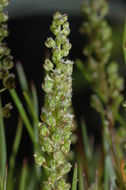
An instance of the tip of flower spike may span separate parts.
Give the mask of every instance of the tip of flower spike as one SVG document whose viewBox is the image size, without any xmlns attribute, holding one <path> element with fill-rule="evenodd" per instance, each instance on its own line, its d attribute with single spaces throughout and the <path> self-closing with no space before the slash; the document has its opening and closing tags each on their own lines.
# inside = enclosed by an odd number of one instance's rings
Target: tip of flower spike
<svg viewBox="0 0 126 190">
<path fill-rule="evenodd" d="M 68 20 L 68 18 L 67 14 L 61 14 L 60 12 L 56 12 L 53 16 L 53 20 L 59 23 L 60 24 L 62 24 Z"/>
</svg>

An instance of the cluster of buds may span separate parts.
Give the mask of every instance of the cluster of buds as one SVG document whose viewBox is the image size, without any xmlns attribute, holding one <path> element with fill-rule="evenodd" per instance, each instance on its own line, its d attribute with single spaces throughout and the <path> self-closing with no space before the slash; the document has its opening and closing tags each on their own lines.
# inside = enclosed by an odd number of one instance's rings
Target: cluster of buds
<svg viewBox="0 0 126 190">
<path fill-rule="evenodd" d="M 103 97 L 106 101 L 106 97 L 107 89 L 105 80 L 105 73 L 104 75 L 105 66 L 108 62 L 111 52 L 112 45 L 111 38 L 111 29 L 108 24 L 104 18 L 106 16 L 108 8 L 107 2 L 104 0 L 90 0 L 88 1 L 84 0 L 83 3 L 82 7 L 82 11 L 84 18 L 84 22 L 80 30 L 81 33 L 85 35 L 85 46 L 83 50 L 83 53 L 86 59 L 87 65 L 86 69 L 89 74 L 90 79 L 93 84 L 94 89 L 99 88 L 99 92 L 101 96 L 101 92 L 102 93 L 104 97 Z M 102 84 L 104 83 L 105 84 L 101 86 L 99 81 L 102 81 Z"/>
<path fill-rule="evenodd" d="M 71 45 L 67 36 L 69 35 L 70 31 L 69 27 L 68 18 L 66 14 L 61 14 L 58 12 L 56 12 L 53 17 L 53 21 L 50 29 L 55 36 L 55 39 L 51 38 L 47 38 L 45 43 L 46 47 L 52 49 L 52 60 L 46 59 L 44 63 L 44 67 L 46 74 L 42 87 L 45 92 L 45 100 L 44 107 L 41 114 L 41 122 L 39 126 L 39 141 L 41 148 L 41 152 L 35 154 L 35 159 L 37 164 L 42 167 L 46 170 L 47 178 L 42 185 L 43 190 L 70 190 L 70 184 L 66 182 L 65 178 L 67 173 L 71 170 L 71 164 L 67 161 L 67 157 L 70 150 L 72 129 L 73 127 L 73 116 L 70 108 L 71 104 L 72 90 L 72 77 L 71 77 L 73 69 L 73 62 L 67 59 Z"/>
<path fill-rule="evenodd" d="M 12 89 L 15 88 L 14 75 L 15 74 L 10 73 L 10 70 L 13 66 L 13 59 L 11 55 L 10 54 L 10 49 L 9 49 L 4 41 L 5 37 L 9 36 L 8 35 L 8 29 L 6 23 L 7 19 L 8 21 L 8 16 L 6 12 L 5 14 L 5 9 L 8 4 L 8 0 L 1 0 L 0 5 L 0 82 L 1 80 L 0 85 L 1 83 L 0 92 L 6 91 L 4 90 L 8 89 Z M 6 106 L 2 108 L 2 116 L 5 117 L 9 117 L 10 113 L 10 111 L 12 108 L 12 107 L 9 102 L 9 104 L 5 105 Z"/>
<path fill-rule="evenodd" d="M 3 42 L 5 37 L 7 37 L 8 33 L 7 25 L 6 24 L 7 19 L 8 21 L 8 16 L 5 12 L 4 10 L 5 8 L 8 4 L 8 0 L 2 0 L 1 4 L 0 5 L 0 79 L 2 82 L 4 89 L 11 89 L 15 87 L 14 79 L 14 75 L 8 71 L 10 71 L 10 70 L 13 66 L 12 56 L 10 54 L 10 49 L 5 45 L 7 44 Z"/>
<path fill-rule="evenodd" d="M 83 50 L 83 53 L 85 57 L 87 64 L 86 68 L 88 73 L 91 80 L 92 86 L 96 95 L 92 97 L 92 104 L 95 109 L 100 112 L 104 110 L 104 107 L 101 105 L 99 105 L 103 103 L 106 104 L 109 102 L 110 106 L 110 109 L 114 112 L 118 111 L 119 106 L 122 100 L 122 97 L 120 93 L 122 91 L 123 87 L 123 80 L 118 74 L 118 67 L 117 63 L 113 62 L 109 64 L 108 64 L 111 53 L 112 46 L 111 33 L 111 29 L 105 19 L 104 19 L 108 11 L 108 6 L 106 1 L 104 0 L 90 0 L 88 1 L 83 1 L 82 10 L 84 16 L 84 20 L 85 20 L 80 30 L 85 36 L 86 38 L 86 44 Z M 103 102 L 101 103 L 100 102 L 101 100 Z M 116 83 L 113 81 L 117 81 Z"/>
<path fill-rule="evenodd" d="M 104 152 L 105 156 L 112 153 L 115 161 L 116 165 L 118 165 L 118 161 L 120 158 L 120 154 L 115 154 L 114 146 L 113 140 L 111 136 L 111 130 L 114 130 L 115 123 L 117 120 L 121 123 L 116 115 L 119 115 L 119 108 L 123 99 L 121 92 L 124 88 L 124 84 L 123 78 L 120 77 L 118 73 L 118 64 L 114 62 L 108 62 L 111 54 L 112 45 L 111 34 L 111 29 L 107 22 L 104 19 L 107 13 L 108 7 L 106 0 L 84 0 L 82 8 L 83 15 L 85 20 L 80 30 L 85 36 L 85 40 L 86 44 L 83 50 L 84 58 L 87 63 L 85 67 L 86 71 L 86 75 L 88 72 L 88 78 L 90 78 L 90 84 L 92 87 L 94 94 L 91 98 L 91 103 L 93 108 L 99 112 L 102 119 L 103 129 L 102 127 L 103 133 L 103 140 Z M 121 189 L 123 183 L 121 180 L 119 168 L 117 168 L 114 170 Z M 119 139 L 116 139 L 120 145 Z M 113 138 L 115 139 L 115 135 Z M 116 133 L 113 134 L 116 135 Z"/>
</svg>

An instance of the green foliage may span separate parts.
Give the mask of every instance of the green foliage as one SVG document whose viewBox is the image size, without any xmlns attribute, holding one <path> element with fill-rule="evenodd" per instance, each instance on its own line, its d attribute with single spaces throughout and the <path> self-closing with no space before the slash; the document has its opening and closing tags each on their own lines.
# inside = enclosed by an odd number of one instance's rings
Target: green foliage
<svg viewBox="0 0 126 190">
<path fill-rule="evenodd" d="M 77 164 L 75 164 L 73 176 L 72 186 L 72 190 L 76 190 L 77 188 L 77 180 L 78 172 L 78 168 Z"/>
</svg>

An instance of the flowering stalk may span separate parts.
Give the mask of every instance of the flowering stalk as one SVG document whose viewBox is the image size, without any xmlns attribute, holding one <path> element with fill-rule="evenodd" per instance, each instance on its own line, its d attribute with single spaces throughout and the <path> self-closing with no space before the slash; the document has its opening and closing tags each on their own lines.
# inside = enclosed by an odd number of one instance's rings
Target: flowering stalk
<svg viewBox="0 0 126 190">
<path fill-rule="evenodd" d="M 105 160 L 107 157 L 108 153 L 113 155 L 116 167 L 115 172 L 117 177 L 118 183 L 123 188 L 123 183 L 121 179 L 119 164 L 119 159 L 118 155 L 116 151 L 115 139 L 115 135 L 113 135 L 114 131 L 115 122 L 118 120 L 117 116 L 119 113 L 119 108 L 121 103 L 123 99 L 121 92 L 123 89 L 123 80 L 118 74 L 118 64 L 114 62 L 109 63 L 109 59 L 111 54 L 112 45 L 111 36 L 111 29 L 107 23 L 104 18 L 106 16 L 108 8 L 107 4 L 105 0 L 84 0 L 82 7 L 82 11 L 84 16 L 85 21 L 82 26 L 80 31 L 85 35 L 86 39 L 86 44 L 83 50 L 83 53 L 86 61 L 86 66 L 84 66 L 86 71 L 86 75 L 88 75 L 88 81 L 92 87 L 94 94 L 91 98 L 91 102 L 93 107 L 99 112 L 102 120 L 103 128 L 103 144 Z M 104 186 L 105 190 L 109 186 Z M 106 164 L 106 159 L 104 163 Z M 108 184 L 111 182 L 109 180 Z"/>
<path fill-rule="evenodd" d="M 3 84 L 3 88 L 0 91 L 2 91 L 6 89 L 11 89 L 15 87 L 14 80 L 14 76 L 11 72 L 10 74 L 9 71 L 13 66 L 12 56 L 10 54 L 10 49 L 9 49 L 4 41 L 4 38 L 8 36 L 8 31 L 6 23 L 7 19 L 8 21 L 8 16 L 5 12 L 4 10 L 5 8 L 8 4 L 8 0 L 2 0 L 0 4 L 0 80 L 1 80 Z"/>
<path fill-rule="evenodd" d="M 4 41 L 5 37 L 9 36 L 8 35 L 8 29 L 6 23 L 8 19 L 8 15 L 5 13 L 5 9 L 9 2 L 7 1 L 9 0 L 2 0 L 0 3 L 0 80 L 1 84 L 0 89 L 0 93 L 1 93 L 7 89 L 10 89 L 8 90 L 15 88 L 14 78 L 14 74 L 10 73 L 10 70 L 13 66 L 12 56 L 10 54 L 10 49 L 9 49 Z M 10 102 L 3 107 L 1 112 L 3 117 L 9 117 L 11 108 L 12 108 Z"/>
<path fill-rule="evenodd" d="M 42 187 L 43 190 L 70 190 L 70 184 L 66 183 L 65 178 L 66 174 L 71 170 L 71 164 L 67 161 L 67 157 L 70 149 L 71 141 L 71 131 L 73 127 L 73 116 L 70 111 L 72 91 L 72 79 L 71 77 L 73 69 L 73 62 L 67 59 L 71 45 L 67 36 L 69 35 L 70 31 L 69 27 L 69 23 L 67 22 L 68 18 L 66 14 L 61 14 L 58 12 L 56 12 L 53 17 L 53 21 L 50 28 L 52 32 L 55 36 L 55 39 L 51 38 L 47 38 L 45 44 L 47 48 L 52 48 L 52 60 L 46 59 L 44 64 L 44 68 L 46 72 L 44 83 L 43 82 L 42 87 L 45 92 L 45 102 L 43 110 L 42 108 L 41 119 L 42 121 L 39 126 L 39 141 L 41 148 L 41 152 L 35 154 L 35 160 L 38 165 L 43 167 L 46 171 L 46 180 L 43 182 Z"/>
</svg>

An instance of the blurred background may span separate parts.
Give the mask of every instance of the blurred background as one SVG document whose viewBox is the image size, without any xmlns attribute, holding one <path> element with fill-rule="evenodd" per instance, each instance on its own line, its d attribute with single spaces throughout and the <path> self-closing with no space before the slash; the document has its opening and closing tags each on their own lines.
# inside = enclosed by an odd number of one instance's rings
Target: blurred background
<svg viewBox="0 0 126 190">
<path fill-rule="evenodd" d="M 52 20 L 52 14 L 56 11 L 60 11 L 69 15 L 70 28 L 71 28 L 70 40 L 72 44 L 72 49 L 70 55 L 70 59 L 75 60 L 82 57 L 82 50 L 84 43 L 84 37 L 80 35 L 79 30 L 83 20 L 80 9 L 82 0 L 27 0 L 11 0 L 8 8 L 9 18 L 8 24 L 9 30 L 9 36 L 7 40 L 8 45 L 11 49 L 15 64 L 19 60 L 22 64 L 29 82 L 33 80 L 37 88 L 38 95 L 39 101 L 39 107 L 40 111 L 43 104 L 43 93 L 41 88 L 41 84 L 43 80 L 44 75 L 42 66 L 45 57 L 48 53 L 44 45 L 45 39 L 51 35 L 49 28 Z M 97 122 L 100 122 L 96 112 L 90 108 L 89 104 L 90 94 L 90 88 L 84 82 L 83 77 L 75 65 L 73 76 L 73 107 L 78 125 L 79 127 L 79 120 L 82 116 L 87 121 L 88 131 L 88 135 L 95 135 L 96 139 L 96 143 L 100 141 L 100 130 L 97 126 Z M 109 0 L 109 13 L 107 18 L 113 30 L 113 46 L 112 59 L 118 61 L 120 65 L 120 72 L 126 79 L 126 72 L 123 57 L 122 45 L 124 20 L 126 16 L 126 0 Z M 22 158 L 27 157 L 32 158 L 32 152 L 26 148 L 31 146 L 30 138 L 29 138 L 27 133 L 24 129 L 23 136 L 24 144 L 21 145 L 20 149 L 19 160 L 22 160 Z M 8 145 L 13 141 L 15 126 L 17 112 L 13 109 L 12 113 L 12 117 L 5 122 L 12 124 L 6 130 L 7 141 Z M 21 96 L 23 102 L 23 100 L 17 77 L 16 76 L 17 83 L 16 87 Z M 8 155 L 11 150 L 11 146 L 8 146 Z M 95 123 L 96 119 L 99 120 Z M 26 144 L 28 146 L 23 146 Z"/>
</svg>

